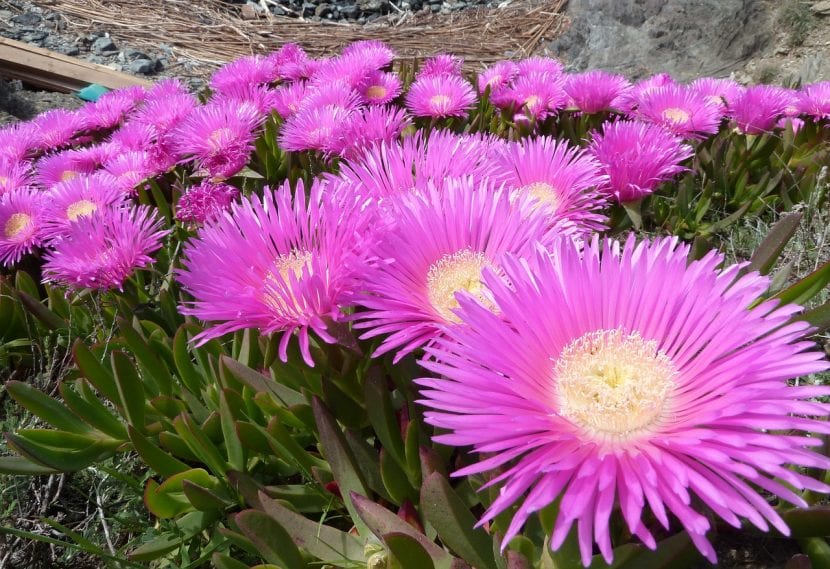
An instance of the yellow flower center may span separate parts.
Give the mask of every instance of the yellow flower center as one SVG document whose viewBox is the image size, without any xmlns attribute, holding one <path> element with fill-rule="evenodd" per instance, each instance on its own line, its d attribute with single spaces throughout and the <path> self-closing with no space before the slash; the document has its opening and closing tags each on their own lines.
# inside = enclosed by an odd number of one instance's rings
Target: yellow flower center
<svg viewBox="0 0 830 569">
<path fill-rule="evenodd" d="M 689 121 L 691 115 L 686 111 L 679 108 L 667 108 L 662 113 L 662 117 L 666 120 L 672 123 L 677 124 L 683 124 Z"/>
<path fill-rule="evenodd" d="M 482 269 L 494 266 L 481 252 L 476 252 L 466 249 L 450 254 L 446 254 L 430 267 L 427 276 L 427 292 L 430 303 L 442 318 L 449 322 L 458 323 L 462 320 L 452 311 L 460 306 L 455 296 L 456 292 L 466 291 L 477 299 L 485 306 L 492 310 L 496 307 L 486 294 L 487 290 L 481 281 Z"/>
<path fill-rule="evenodd" d="M 540 98 L 536 95 L 531 95 L 525 99 L 524 105 L 528 111 L 535 112 L 540 103 Z"/>
<path fill-rule="evenodd" d="M 77 177 L 78 176 L 78 172 L 71 170 L 66 170 L 61 173 L 60 179 L 63 183 L 64 182 L 71 180 Z"/>
<path fill-rule="evenodd" d="M 218 150 L 222 148 L 233 135 L 232 131 L 226 127 L 222 127 L 212 132 L 208 138 L 208 142 L 213 150 Z"/>
<path fill-rule="evenodd" d="M 641 436 L 660 423 L 669 397 L 675 385 L 674 379 L 677 372 L 670 358 L 657 348 L 657 342 L 645 339 L 635 332 L 626 335 L 621 329 L 603 330 L 585 334 L 568 344 L 562 351 L 554 365 L 555 391 L 559 414 L 579 427 L 589 436 L 607 442 L 625 442 Z"/>
<path fill-rule="evenodd" d="M 534 201 L 532 209 L 544 208 L 552 213 L 556 212 L 560 204 L 560 200 L 555 188 L 551 185 L 545 182 L 537 181 L 524 186 L 519 189 L 519 192 L 529 195 Z"/>
<path fill-rule="evenodd" d="M 429 103 L 430 108 L 434 111 L 439 111 L 444 109 L 450 104 L 451 100 L 449 96 L 441 94 L 437 94 L 430 98 Z"/>
<path fill-rule="evenodd" d="M 263 299 L 267 305 L 280 313 L 287 302 L 296 300 L 289 284 L 292 274 L 299 281 L 306 266 L 311 270 L 312 252 L 303 250 L 294 250 L 289 253 L 281 255 L 274 261 L 274 271 L 270 271 L 266 274 L 265 281 L 272 286 L 267 288 Z"/>
<path fill-rule="evenodd" d="M 97 210 L 97 205 L 89 200 L 83 199 L 71 204 L 66 210 L 66 215 L 69 220 L 74 222 L 80 217 L 89 215 Z"/>
<path fill-rule="evenodd" d="M 388 90 L 384 86 L 380 85 L 373 85 L 366 89 L 365 95 L 368 99 L 375 100 L 384 98 L 387 94 Z"/>
<path fill-rule="evenodd" d="M 13 239 L 19 236 L 31 226 L 31 216 L 25 213 L 19 212 L 11 215 L 4 226 L 4 234 L 7 239 Z"/>
</svg>

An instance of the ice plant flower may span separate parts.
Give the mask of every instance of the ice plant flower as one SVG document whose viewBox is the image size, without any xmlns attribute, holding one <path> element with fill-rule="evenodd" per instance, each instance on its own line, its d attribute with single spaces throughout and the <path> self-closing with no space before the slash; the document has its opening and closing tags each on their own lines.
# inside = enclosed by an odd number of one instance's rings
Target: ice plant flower
<svg viewBox="0 0 830 569">
<path fill-rule="evenodd" d="M 78 111 L 84 129 L 89 130 L 108 129 L 118 126 L 143 100 L 146 95 L 144 88 L 140 86 L 131 86 L 104 93 L 97 101 L 88 103 Z"/>
<path fill-rule="evenodd" d="M 357 90 L 364 102 L 371 105 L 381 105 L 389 103 L 401 94 L 402 86 L 401 81 L 397 74 L 393 73 L 378 71 L 374 71 L 367 76 L 362 83 L 358 85 Z"/>
<path fill-rule="evenodd" d="M 547 75 L 551 77 L 557 77 L 563 74 L 563 66 L 561 62 L 555 59 L 541 56 L 533 56 L 520 60 L 517 64 L 518 77 L 537 75 Z"/>
<path fill-rule="evenodd" d="M 46 281 L 56 283 L 77 290 L 88 288 L 101 290 L 122 289 L 124 282 L 136 269 L 145 267 L 154 261 L 149 255 L 161 247 L 163 238 L 170 232 L 162 229 L 162 223 L 148 206 L 107 208 L 94 216 L 81 216 L 72 224 L 62 238 L 53 242 L 53 250 L 44 256 L 44 277 Z"/>
<path fill-rule="evenodd" d="M 549 137 L 538 137 L 505 144 L 498 156 L 498 167 L 506 173 L 503 179 L 508 187 L 512 187 L 516 193 L 525 194 L 535 203 L 530 207 L 541 209 L 554 223 L 558 223 L 562 232 L 582 234 L 604 230 L 606 218 L 602 213 L 607 204 L 607 196 L 599 190 L 606 182 L 606 176 L 602 174 L 600 162 L 584 151 Z"/>
<path fill-rule="evenodd" d="M 659 184 L 670 179 L 677 174 L 688 170 L 680 164 L 693 155 L 693 149 L 669 132 L 657 125 L 631 121 L 606 122 L 601 133 L 595 133 L 589 149 L 602 165 L 603 173 L 609 177 L 605 190 L 622 203 L 635 201 L 654 192 Z"/>
<path fill-rule="evenodd" d="M 623 112 L 631 112 L 637 108 L 641 99 L 653 90 L 661 87 L 675 84 L 673 78 L 667 73 L 660 73 L 635 83 L 623 98 L 621 103 Z"/>
<path fill-rule="evenodd" d="M 31 185 L 33 178 L 31 166 L 28 162 L 23 161 L 7 160 L 0 159 L 0 196 L 1 196 L 15 189 Z"/>
<path fill-rule="evenodd" d="M 352 119 L 353 111 L 337 106 L 331 105 L 301 110 L 287 119 L 283 125 L 279 137 L 279 144 L 284 150 L 296 152 L 310 150 L 319 151 L 326 155 L 337 152 L 342 146 L 342 138 L 347 130 Z"/>
<path fill-rule="evenodd" d="M 0 196 L 0 262 L 7 267 L 12 266 L 41 243 L 43 236 L 43 221 L 44 195 L 31 188 L 25 187 L 15 189 Z"/>
<path fill-rule="evenodd" d="M 54 150 L 66 145 L 84 128 L 83 118 L 78 112 L 61 109 L 54 109 L 41 114 L 32 121 L 37 137 L 38 147 L 42 150 Z"/>
<path fill-rule="evenodd" d="M 779 87 L 767 85 L 758 85 L 749 87 L 740 92 L 731 103 L 729 107 L 729 114 L 739 132 L 751 135 L 756 135 L 768 132 L 775 128 L 778 121 L 786 112 L 789 107 L 797 105 L 797 101 L 789 90 Z"/>
<path fill-rule="evenodd" d="M 706 77 L 697 79 L 690 83 L 689 87 L 705 98 L 709 102 L 725 109 L 743 89 L 740 84 L 730 79 L 723 79 Z"/>
<path fill-rule="evenodd" d="M 377 257 L 385 261 L 363 275 L 363 291 L 353 301 L 366 309 L 356 313 L 355 328 L 368 329 L 360 338 L 386 336 L 373 355 L 377 357 L 391 351 L 396 351 L 394 362 L 435 339 L 443 325 L 460 323 L 455 311 L 459 305 L 457 293 L 468 294 L 486 306 L 493 307 L 487 288 L 482 285 L 481 274 L 486 267 L 498 268 L 505 253 L 529 254 L 537 241 L 549 242 L 555 232 L 545 229 L 545 218 L 529 209 L 525 200 L 512 200 L 508 191 L 488 183 L 476 184 L 470 177 L 451 181 L 442 190 L 431 185 L 423 191 L 402 195 L 394 201 L 393 228 L 379 240 Z"/>
<path fill-rule="evenodd" d="M 310 76 L 310 58 L 298 44 L 292 43 L 284 43 L 280 49 L 272 53 L 267 56 L 276 71 L 277 77 L 284 80 L 295 81 Z"/>
<path fill-rule="evenodd" d="M 503 549 L 533 513 L 561 499 L 549 544 L 558 550 L 575 523 L 583 565 L 590 565 L 594 542 L 608 564 L 614 559 L 608 518 L 616 504 L 629 531 L 653 550 L 656 539 L 644 522 L 647 509 L 668 530 L 673 515 L 699 550 L 714 564 L 717 555 L 705 536 L 711 525 L 701 504 L 736 528 L 744 517 L 764 532 L 772 526 L 787 536 L 788 527 L 762 491 L 804 507 L 807 503 L 790 488 L 829 492 L 830 487 L 787 466 L 828 468 L 830 459 L 809 449 L 821 446 L 823 439 L 796 434 L 791 431 L 828 433 L 830 405 L 809 400 L 829 393 L 830 388 L 808 385 L 796 388 L 787 382 L 794 377 L 826 370 L 829 362 L 803 338 L 810 325 L 790 319 L 801 307 L 768 301 L 749 309 L 770 284 L 768 279 L 755 273 L 740 276 L 741 264 L 719 269 L 724 257 L 714 252 L 689 264 L 689 246 L 670 238 L 637 244 L 632 237 L 623 244 L 595 239 L 585 247 L 561 240 L 551 252 L 539 250 L 529 259 L 509 255 L 502 263 L 502 272 L 485 271 L 483 282 L 492 294 L 493 309 L 463 298 L 458 314 L 465 326 L 447 327 L 421 364 L 441 378 L 419 380 L 427 422 L 449 432 L 434 437 L 434 441 L 453 446 L 470 446 L 487 457 L 454 473 L 458 476 L 497 471 L 486 486 L 501 485 L 499 493 L 480 520 L 479 526 L 518 503 L 502 539 Z"/>
<path fill-rule="evenodd" d="M 198 343 L 239 329 L 254 328 L 265 334 L 280 334 L 279 355 L 286 362 L 288 342 L 296 332 L 302 357 L 308 365 L 314 366 L 310 351 L 310 332 L 329 344 L 337 341 L 330 331 L 330 323 L 342 320 L 340 305 L 352 291 L 355 273 L 363 270 L 371 244 L 369 227 L 373 221 L 358 198 L 315 181 L 307 197 L 301 182 L 294 192 L 288 182 L 276 191 L 266 189 L 262 198 L 254 196 L 231 205 L 230 211 L 202 228 L 195 239 L 184 245 L 182 268 L 177 274 L 178 280 L 194 300 L 182 308 L 183 313 L 216 323 L 194 338 Z"/>
<path fill-rule="evenodd" d="M 624 97 L 631 88 L 630 82 L 621 75 L 596 70 L 582 73 L 565 75 L 563 88 L 570 99 L 568 105 L 587 113 L 596 113 L 604 111 L 621 111 L 624 104 Z"/>
<path fill-rule="evenodd" d="M 274 90 L 274 107 L 281 118 L 286 119 L 293 115 L 299 111 L 305 99 L 308 89 L 306 83 L 302 81 L 297 81 L 286 85 L 282 85 Z"/>
<path fill-rule="evenodd" d="M 522 76 L 518 76 L 509 89 L 509 97 L 514 106 L 517 113 L 524 114 L 537 121 L 543 120 L 553 113 L 565 107 L 568 102 L 568 96 L 564 89 L 564 81 L 561 75 L 555 75 L 538 73 Z"/>
<path fill-rule="evenodd" d="M 518 67 L 514 62 L 505 60 L 497 62 L 478 75 L 477 84 L 480 96 L 489 88 L 489 93 L 490 101 L 495 105 L 499 107 L 507 107 L 510 103 L 509 92 L 509 86 L 518 73 Z"/>
<path fill-rule="evenodd" d="M 46 193 L 43 237 L 50 239 L 64 235 L 72 225 L 82 218 L 97 215 L 124 202 L 126 196 L 117 185 L 112 176 L 102 172 L 97 172 L 91 175 L 81 175 L 70 180 L 56 184 Z"/>
<path fill-rule="evenodd" d="M 427 58 L 422 64 L 416 74 L 416 80 L 429 77 L 452 76 L 461 76 L 463 65 L 463 59 L 454 55 L 446 54 L 440 54 Z"/>
<path fill-rule="evenodd" d="M 701 139 L 718 132 L 723 115 L 723 106 L 712 103 L 694 89 L 684 85 L 668 85 L 653 89 L 641 96 L 635 115 L 639 120 L 660 125 L 679 137 Z"/>
<path fill-rule="evenodd" d="M 0 129 L 0 161 L 22 161 L 30 157 L 35 152 L 38 147 L 39 134 L 35 125 L 30 122 L 18 122 Z"/>
<path fill-rule="evenodd" d="M 125 195 L 134 195 L 138 193 L 138 186 L 142 182 L 161 173 L 154 165 L 149 152 L 141 151 L 129 151 L 118 155 L 106 161 L 103 166 L 103 170 L 113 178 L 117 188 Z"/>
<path fill-rule="evenodd" d="M 347 125 L 345 135 L 336 142 L 332 150 L 344 158 L 357 159 L 368 149 L 382 143 L 391 143 L 399 138 L 402 132 L 411 122 L 405 110 L 395 106 L 382 106 L 372 105 L 354 113 L 351 120 Z"/>
<path fill-rule="evenodd" d="M 215 104 L 219 106 L 236 105 L 241 115 L 256 114 L 260 120 L 265 120 L 276 107 L 276 90 L 264 85 L 248 84 L 239 84 L 213 96 L 209 104 Z"/>
<path fill-rule="evenodd" d="M 60 182 L 69 180 L 82 174 L 91 174 L 95 169 L 95 165 L 84 159 L 82 153 L 79 157 L 79 150 L 66 150 L 56 154 L 52 154 L 42 157 L 35 165 L 37 182 L 47 189 Z"/>
<path fill-rule="evenodd" d="M 461 77 L 453 75 L 436 75 L 423 77 L 412 84 L 405 98 L 406 107 L 414 116 L 421 117 L 441 118 L 454 117 L 465 117 L 468 111 L 474 104 L 476 100 L 476 95 L 470 84 Z"/>
<path fill-rule="evenodd" d="M 215 183 L 208 180 L 204 180 L 200 183 L 187 188 L 176 204 L 176 219 L 184 223 L 200 225 L 217 217 L 227 210 L 234 199 L 239 196 L 239 191 L 236 187 L 222 183 Z"/>
<path fill-rule="evenodd" d="M 342 50 L 342 55 L 357 58 L 369 62 L 371 68 L 380 70 L 389 66 L 393 61 L 395 57 L 395 51 L 383 42 L 376 40 L 359 40 L 351 43 Z"/>
<path fill-rule="evenodd" d="M 830 80 L 818 83 L 810 84 L 802 87 L 799 97 L 799 108 L 800 112 L 809 116 L 815 120 L 830 119 Z"/>
<path fill-rule="evenodd" d="M 176 138 L 178 142 L 178 154 L 185 156 L 192 156 L 199 168 L 204 169 L 214 178 L 225 179 L 239 172 L 246 164 L 254 147 L 255 130 L 261 122 L 261 117 L 255 109 L 243 107 L 231 100 L 226 100 L 221 103 L 211 103 L 197 108 L 176 129 Z"/>
<path fill-rule="evenodd" d="M 253 55 L 240 58 L 222 66 L 211 76 L 210 86 L 215 92 L 220 93 L 234 90 L 240 85 L 256 85 L 267 84 L 274 81 L 278 78 L 278 70 L 273 60 L 261 55 Z"/>
</svg>

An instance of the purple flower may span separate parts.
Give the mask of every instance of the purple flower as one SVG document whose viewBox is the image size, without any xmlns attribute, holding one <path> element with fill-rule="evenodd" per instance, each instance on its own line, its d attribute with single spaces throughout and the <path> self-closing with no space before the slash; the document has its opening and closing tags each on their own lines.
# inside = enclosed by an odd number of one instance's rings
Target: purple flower
<svg viewBox="0 0 830 569">
<path fill-rule="evenodd" d="M 412 84 L 405 98 L 406 107 L 414 116 L 438 118 L 457 117 L 465 117 L 469 109 L 475 104 L 476 95 L 469 83 L 463 78 L 452 75 L 437 75 L 423 77 Z"/>
<path fill-rule="evenodd" d="M 799 109 L 801 113 L 811 116 L 815 120 L 830 119 L 830 80 L 803 86 L 799 95 Z"/>
<path fill-rule="evenodd" d="M 233 200 L 239 196 L 239 191 L 236 187 L 222 183 L 215 183 L 204 179 L 201 183 L 187 188 L 176 204 L 176 219 L 184 223 L 200 225 L 219 217 L 223 212 L 228 210 Z"/>
<path fill-rule="evenodd" d="M 729 106 L 729 114 L 737 129 L 744 134 L 756 135 L 771 131 L 781 117 L 785 115 L 788 108 L 797 106 L 797 101 L 793 93 L 780 87 L 765 85 L 748 87 L 738 94 Z"/>
<path fill-rule="evenodd" d="M 570 99 L 569 106 L 573 106 L 582 112 L 591 113 L 596 113 L 604 111 L 619 111 L 623 108 L 625 95 L 632 88 L 630 83 L 624 76 L 600 71 L 589 71 L 582 73 L 565 75 L 563 87 Z"/>
<path fill-rule="evenodd" d="M 701 139 L 718 132 L 723 115 L 723 106 L 711 103 L 708 99 L 692 88 L 682 85 L 668 85 L 655 88 L 641 95 L 636 113 L 636 117 L 643 121 L 660 125 L 676 135 L 685 138 L 694 138 Z"/>
<path fill-rule="evenodd" d="M 613 509 L 618 506 L 628 531 L 654 550 L 656 538 L 643 519 L 653 517 L 666 529 L 675 517 L 699 550 L 714 564 L 715 551 L 705 536 L 712 524 L 704 513 L 707 509 L 736 528 L 745 519 L 764 532 L 771 525 L 787 536 L 788 528 L 766 497 L 771 494 L 801 507 L 808 505 L 792 488 L 828 492 L 829 486 L 787 466 L 830 468 L 830 459 L 810 449 L 822 445 L 822 439 L 797 433 L 830 433 L 829 404 L 810 400 L 830 393 L 828 387 L 789 385 L 789 379 L 829 369 L 823 354 L 802 339 L 809 324 L 790 320 L 801 307 L 768 301 L 750 309 L 770 283 L 755 272 L 740 277 L 740 265 L 719 269 L 724 257 L 712 252 L 699 261 L 688 262 L 689 247 L 670 238 L 637 244 L 633 238 L 623 243 L 595 240 L 586 246 L 562 241 L 550 252 L 539 249 L 532 257 L 506 256 L 499 271 L 485 270 L 482 284 L 491 291 L 490 306 L 462 297 L 457 313 L 465 325 L 446 328 L 421 364 L 441 378 L 419 380 L 426 422 L 446 431 L 433 439 L 441 444 L 468 447 L 485 456 L 453 474 L 464 476 L 494 471 L 485 487 L 500 486 L 479 525 L 509 510 L 512 519 L 501 540 L 504 549 L 533 513 L 559 501 L 549 545 L 558 550 L 575 523 L 583 565 L 591 564 L 594 542 L 608 564 L 614 559 L 609 520 Z"/>
<path fill-rule="evenodd" d="M 41 243 L 43 236 L 43 225 L 44 195 L 31 188 L 23 187 L 8 192 L 0 196 L 0 262 L 7 267 L 13 266 L 26 254 L 30 252 Z"/>
<path fill-rule="evenodd" d="M 67 181 L 58 183 L 47 192 L 45 200 L 44 223 L 43 238 L 53 239 L 65 235 L 73 224 L 86 217 L 97 216 L 115 206 L 119 205 L 125 201 L 125 195 L 115 183 L 112 177 L 104 173 L 97 173 L 90 175 L 80 175 Z"/>
</svg>

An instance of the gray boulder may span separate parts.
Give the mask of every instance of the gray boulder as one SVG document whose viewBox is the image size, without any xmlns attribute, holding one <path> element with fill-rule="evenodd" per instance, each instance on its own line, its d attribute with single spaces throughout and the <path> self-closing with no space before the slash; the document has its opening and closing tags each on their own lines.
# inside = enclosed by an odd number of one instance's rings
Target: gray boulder
<svg viewBox="0 0 830 569">
<path fill-rule="evenodd" d="M 622 73 L 634 79 L 666 71 L 682 81 L 703 75 L 723 76 L 742 67 L 751 56 L 772 46 L 774 41 L 770 3 L 763 0 L 570 0 L 566 12 L 571 18 L 571 27 L 549 45 L 551 52 L 564 61 L 569 70 L 601 69 Z"/>
</svg>

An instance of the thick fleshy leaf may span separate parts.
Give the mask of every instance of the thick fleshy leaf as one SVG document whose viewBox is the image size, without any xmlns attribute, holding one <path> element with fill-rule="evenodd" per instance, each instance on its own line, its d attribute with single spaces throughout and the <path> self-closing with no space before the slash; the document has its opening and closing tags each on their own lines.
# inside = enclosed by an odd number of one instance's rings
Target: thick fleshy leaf
<svg viewBox="0 0 830 569">
<path fill-rule="evenodd" d="M 214 553 L 211 560 L 215 569 L 251 569 L 249 566 L 226 555 L 219 553 Z"/>
<path fill-rule="evenodd" d="M 780 292 L 773 297 L 779 299 L 785 304 L 793 303 L 803 305 L 824 290 L 830 282 L 830 260 L 816 270 L 804 278 Z"/>
<path fill-rule="evenodd" d="M 385 378 L 378 372 L 374 372 L 374 367 L 367 375 L 364 386 L 364 398 L 369 419 L 378 438 L 386 450 L 402 469 L 406 469 L 404 441 L 401 434 L 399 422 L 396 417 L 389 390 L 387 387 Z"/>
<path fill-rule="evenodd" d="M 34 441 L 29 438 L 8 433 L 5 436 L 8 443 L 12 448 L 29 459 L 44 466 L 63 472 L 74 472 L 113 455 L 119 444 L 118 441 L 91 440 L 81 448 L 59 448 L 49 445 L 45 445 Z"/>
<path fill-rule="evenodd" d="M 745 270 L 746 272 L 757 271 L 764 275 L 768 274 L 772 269 L 786 246 L 797 230 L 803 216 L 800 212 L 788 214 L 776 223 L 770 230 L 754 252 Z"/>
<path fill-rule="evenodd" d="M 127 554 L 128 558 L 133 561 L 151 561 L 159 558 L 177 549 L 182 545 L 203 531 L 218 519 L 219 514 L 215 512 L 205 512 L 198 511 L 188 513 L 176 522 L 177 533 L 166 533 L 153 540 L 134 549 Z"/>
<path fill-rule="evenodd" d="M 143 386 L 133 363 L 123 352 L 113 351 L 110 356 L 115 379 L 115 383 L 118 394 L 118 402 L 123 410 L 126 421 L 142 433 L 145 428 L 144 418 L 145 406 L 145 394 Z"/>
<path fill-rule="evenodd" d="M 10 381 L 6 383 L 6 391 L 21 405 L 33 414 L 57 429 L 81 434 L 90 432 L 89 426 L 81 419 L 60 402 L 50 397 L 31 385 L 17 381 Z"/>
<path fill-rule="evenodd" d="M 157 473 L 163 476 L 168 477 L 189 470 L 189 466 L 158 447 L 142 435 L 132 426 L 128 426 L 128 434 L 135 450 L 139 455 L 144 463 Z"/>
<path fill-rule="evenodd" d="M 432 559 L 419 542 L 406 533 L 391 533 L 384 536 L 384 541 L 399 564 L 402 569 L 437 569 Z"/>
<path fill-rule="evenodd" d="M 91 394 L 91 389 L 82 378 L 77 384 L 82 393 L 78 393 L 72 383 L 64 382 L 59 385 L 59 390 L 64 401 L 74 414 L 83 419 L 86 423 L 113 438 L 121 440 L 127 440 L 127 431 L 124 423 L 112 413 L 110 409 L 101 403 L 99 399 Z"/>
<path fill-rule="evenodd" d="M 16 456 L 2 456 L 0 459 L 0 473 L 14 475 L 46 475 L 60 472 L 59 470 L 44 466 L 34 462 L 24 457 Z"/>
<path fill-rule="evenodd" d="M 324 563 L 328 563 L 338 566 L 347 566 L 352 563 L 357 564 L 364 560 L 364 549 L 361 541 L 349 534 L 319 522 L 311 520 L 286 508 L 263 493 L 260 493 L 260 499 L 264 511 L 287 531 L 296 545 Z"/>
<path fill-rule="evenodd" d="M 479 528 L 475 529 L 476 519 L 464 503 L 441 474 L 436 472 L 425 478 L 421 490 L 421 509 L 424 516 L 436 530 L 442 542 L 449 547 L 452 551 L 478 569 L 498 569 L 492 550 L 492 538 Z"/>
<path fill-rule="evenodd" d="M 246 510 L 236 515 L 235 520 L 242 533 L 256 546 L 258 551 L 267 561 L 284 567 L 301 569 L 305 564 L 299 550 L 289 534 L 278 522 L 264 512 L 253 510 Z"/>
<path fill-rule="evenodd" d="M 685 569 L 702 560 L 702 556 L 696 548 L 686 532 L 681 532 L 657 543 L 657 548 L 653 551 L 639 545 L 635 546 L 638 551 L 632 551 L 630 556 L 619 565 L 615 565 L 615 569 Z"/>
<path fill-rule="evenodd" d="M 115 380 L 109 369 L 103 366 L 99 360 L 85 344 L 79 338 L 73 345 L 73 356 L 76 364 L 83 374 L 98 391 L 110 401 L 116 404 L 120 403 L 118 391 Z"/>
<path fill-rule="evenodd" d="M 173 380 L 169 370 L 164 360 L 156 356 L 146 342 L 132 324 L 125 319 L 119 319 L 118 324 L 121 335 L 138 363 L 141 367 L 153 380 L 159 392 L 163 395 L 171 395 Z"/>
</svg>

